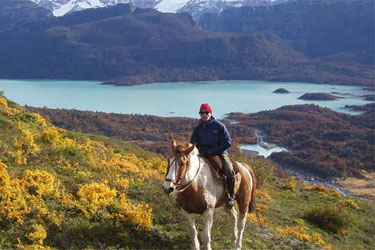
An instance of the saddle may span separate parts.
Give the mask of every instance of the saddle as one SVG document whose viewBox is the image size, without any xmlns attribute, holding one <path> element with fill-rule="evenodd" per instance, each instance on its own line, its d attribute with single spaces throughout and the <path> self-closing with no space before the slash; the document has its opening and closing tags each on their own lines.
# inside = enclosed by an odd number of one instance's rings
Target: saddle
<svg viewBox="0 0 375 250">
<path fill-rule="evenodd" d="M 214 177 L 218 179 L 225 180 L 225 177 L 221 170 L 222 168 L 222 162 L 219 156 L 218 155 L 214 155 L 212 156 L 201 156 L 204 161 L 209 165 Z M 231 162 L 233 167 L 234 173 L 235 171 L 235 176 L 238 174 L 239 170 L 238 171 L 239 168 L 236 161 L 232 158 L 230 157 Z"/>
</svg>

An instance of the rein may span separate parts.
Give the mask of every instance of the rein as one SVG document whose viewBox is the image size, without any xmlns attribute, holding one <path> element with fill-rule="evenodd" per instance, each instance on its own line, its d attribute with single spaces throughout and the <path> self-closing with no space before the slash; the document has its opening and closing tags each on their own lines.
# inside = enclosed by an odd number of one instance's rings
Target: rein
<svg viewBox="0 0 375 250">
<path fill-rule="evenodd" d="M 176 181 L 171 180 L 173 179 L 166 178 L 165 181 L 167 181 L 171 182 L 177 186 L 176 191 L 178 193 L 180 193 L 184 191 L 190 186 L 197 176 L 199 174 L 201 166 L 200 159 L 199 155 L 198 157 L 199 165 L 198 164 L 198 169 L 194 177 L 183 187 L 179 187 L 182 178 L 178 179 L 178 174 L 176 160 L 176 156 L 174 159 L 169 165 L 170 166 L 167 173 L 167 175 L 169 171 L 172 166 L 173 162 L 175 167 L 176 168 L 175 173 Z M 186 172 L 185 174 L 184 178 L 186 176 Z"/>
<path fill-rule="evenodd" d="M 199 166 L 198 164 L 198 169 L 195 175 L 192 179 L 192 180 L 189 181 L 188 184 L 184 185 L 186 186 L 182 188 L 180 188 L 175 192 L 180 193 L 184 191 L 190 186 L 197 176 L 199 174 L 201 165 L 200 163 L 200 159 L 198 155 Z"/>
</svg>

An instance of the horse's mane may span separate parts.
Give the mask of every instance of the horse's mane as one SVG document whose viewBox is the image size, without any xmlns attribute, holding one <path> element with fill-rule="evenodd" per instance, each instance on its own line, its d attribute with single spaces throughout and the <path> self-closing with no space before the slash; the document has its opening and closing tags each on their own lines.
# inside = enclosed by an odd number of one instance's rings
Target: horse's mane
<svg viewBox="0 0 375 250">
<path fill-rule="evenodd" d="M 172 152 L 173 155 L 178 154 L 184 153 L 182 152 L 193 145 L 194 144 L 186 143 L 184 144 L 178 144 L 175 149 L 175 152 Z M 189 153 L 191 154 L 190 155 L 194 156 L 199 154 L 199 152 L 197 148 L 195 147 L 193 151 Z"/>
<path fill-rule="evenodd" d="M 193 148 L 195 149 L 189 154 L 193 156 L 197 155 L 198 157 L 199 152 L 197 148 L 198 147 Z M 189 143 L 189 147 L 193 145 Z"/>
</svg>

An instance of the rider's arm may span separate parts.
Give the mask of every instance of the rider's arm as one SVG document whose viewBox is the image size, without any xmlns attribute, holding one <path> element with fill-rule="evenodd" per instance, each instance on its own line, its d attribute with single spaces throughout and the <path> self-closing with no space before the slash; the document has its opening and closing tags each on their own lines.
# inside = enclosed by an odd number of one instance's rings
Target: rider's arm
<svg viewBox="0 0 375 250">
<path fill-rule="evenodd" d="M 214 154 L 219 155 L 221 154 L 231 146 L 231 138 L 229 132 L 225 126 L 226 125 L 222 125 L 222 126 L 220 129 L 220 143 L 219 147 L 215 150 Z"/>
<path fill-rule="evenodd" d="M 190 142 L 192 144 L 198 144 L 199 142 L 198 127 L 195 127 L 192 134 Z"/>
</svg>

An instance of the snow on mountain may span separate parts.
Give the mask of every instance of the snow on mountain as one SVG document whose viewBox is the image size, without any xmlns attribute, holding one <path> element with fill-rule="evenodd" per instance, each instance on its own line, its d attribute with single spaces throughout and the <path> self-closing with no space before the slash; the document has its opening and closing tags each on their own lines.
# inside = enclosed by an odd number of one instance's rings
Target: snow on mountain
<svg viewBox="0 0 375 250">
<path fill-rule="evenodd" d="M 224 9 L 230 7 L 254 6 L 267 4 L 280 1 L 287 1 L 285 0 L 30 0 L 41 6 L 52 11 L 55 16 L 61 16 L 67 13 L 84 9 L 102 7 L 114 5 L 121 3 L 131 3 L 135 6 L 141 8 L 154 8 L 162 12 L 190 12 L 195 18 L 206 12 L 219 13 Z"/>
<path fill-rule="evenodd" d="M 41 6 L 52 11 L 55 16 L 61 16 L 65 14 L 70 12 L 77 11 L 89 8 L 95 8 L 108 6 L 115 5 L 121 3 L 128 3 L 133 1 L 131 0 L 30 0 Z M 155 2 L 158 0 L 141 0 L 142 3 L 151 1 Z"/>
<path fill-rule="evenodd" d="M 212 13 L 219 14 L 225 9 L 235 7 L 239 8 L 237 7 L 252 6 L 250 7 L 265 5 L 269 5 L 287 1 L 289 0 L 190 0 L 180 9 L 176 12 L 189 12 L 196 20 L 205 13 Z"/>
<path fill-rule="evenodd" d="M 159 4 L 155 6 L 156 9 L 162 12 L 169 12 L 174 13 L 178 10 L 182 8 L 189 0 L 164 0 L 159 3 Z"/>
</svg>

